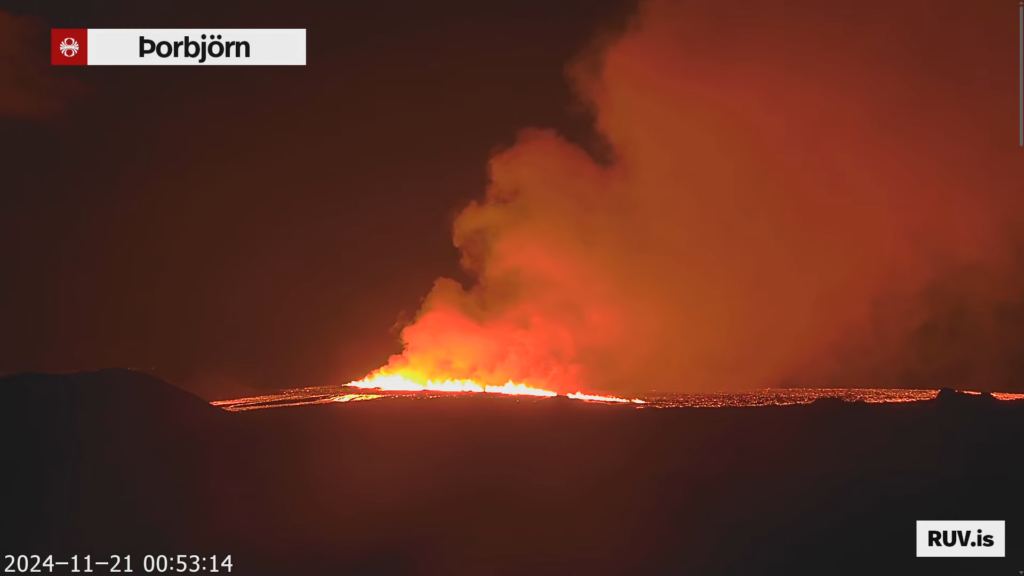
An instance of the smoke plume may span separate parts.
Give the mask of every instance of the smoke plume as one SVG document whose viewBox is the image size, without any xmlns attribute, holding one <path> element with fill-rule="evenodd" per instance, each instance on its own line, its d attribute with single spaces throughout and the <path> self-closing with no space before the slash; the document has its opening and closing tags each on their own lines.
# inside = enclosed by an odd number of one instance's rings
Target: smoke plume
<svg viewBox="0 0 1024 576">
<path fill-rule="evenodd" d="M 568 67 L 568 76 L 592 114 L 602 157 L 548 129 L 524 129 L 515 144 L 492 158 L 487 196 L 465 208 L 454 223 L 454 242 L 475 282 L 468 287 L 439 278 L 414 321 L 401 332 L 404 349 L 386 368 L 425 378 L 467 378 L 496 384 L 511 380 L 562 391 L 583 389 L 619 392 L 753 388 L 791 381 L 828 383 L 841 372 L 885 381 L 842 380 L 843 385 L 901 385 L 898 375 L 941 352 L 919 336 L 929 323 L 943 324 L 952 292 L 972 303 L 962 313 L 979 319 L 1019 294 L 1020 280 L 1010 230 L 1020 222 L 1022 159 L 1015 143 L 1015 20 L 995 7 L 922 3 L 770 3 L 674 2 L 658 0 L 645 3 L 623 33 L 594 45 Z M 972 343 L 999 337 L 984 319 L 973 323 Z M 998 351 L 988 352 L 969 355 L 966 364 L 985 362 Z M 1012 334 L 1024 334 L 1019 318 Z"/>
</svg>

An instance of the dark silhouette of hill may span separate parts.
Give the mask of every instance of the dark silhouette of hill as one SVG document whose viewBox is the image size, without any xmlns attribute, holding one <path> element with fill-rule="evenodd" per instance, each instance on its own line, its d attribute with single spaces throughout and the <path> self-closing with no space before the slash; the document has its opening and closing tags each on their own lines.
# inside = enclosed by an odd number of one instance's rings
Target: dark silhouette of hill
<svg viewBox="0 0 1024 576">
<path fill-rule="evenodd" d="M 125 370 L 60 376 L 23 375 L 0 380 L 4 481 L 0 543 L 4 554 L 231 554 L 238 574 L 899 574 L 1015 574 L 1024 564 L 1024 404 L 944 391 L 933 401 L 884 405 L 822 401 L 803 406 L 658 410 L 529 399 L 461 398 L 424 401 L 400 399 L 234 413 L 221 411 L 150 376 Z M 1008 521 L 1006 559 L 915 559 L 916 519 L 1000 519 Z"/>
<path fill-rule="evenodd" d="M 6 418 L 29 417 L 59 420 L 98 417 L 152 422 L 172 419 L 179 424 L 184 415 L 189 422 L 207 420 L 220 416 L 222 412 L 196 396 L 174 387 L 149 374 L 123 369 L 107 369 L 88 372 L 59 375 L 36 373 L 26 373 L 0 378 L 0 392 L 5 400 L 0 413 Z M 48 409 L 43 412 L 24 408 L 40 408 L 44 406 Z"/>
</svg>

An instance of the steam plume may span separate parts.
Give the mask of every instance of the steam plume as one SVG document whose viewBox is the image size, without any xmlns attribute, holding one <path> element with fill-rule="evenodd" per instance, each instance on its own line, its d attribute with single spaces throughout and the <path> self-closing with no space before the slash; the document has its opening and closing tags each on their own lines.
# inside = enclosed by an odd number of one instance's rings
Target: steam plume
<svg viewBox="0 0 1024 576">
<path fill-rule="evenodd" d="M 448 377 L 500 383 L 511 380 L 568 392 L 581 388 L 621 392 L 745 388 L 777 384 L 791 377 L 823 382 L 851 342 L 875 326 L 880 298 L 912 299 L 965 265 L 988 271 L 976 296 L 1005 292 L 1018 282 L 1006 235 L 1021 213 L 1021 161 L 1012 144 L 1014 81 L 1011 71 L 1013 34 L 1000 41 L 1001 14 L 981 6 L 953 8 L 884 3 L 848 5 L 814 2 L 728 6 L 719 2 L 655 2 L 645 3 L 625 33 L 588 51 L 569 67 L 569 78 L 593 113 L 596 133 L 608 145 L 609 159 L 599 160 L 551 130 L 529 129 L 490 162 L 491 182 L 484 199 L 465 208 L 454 224 L 454 241 L 476 282 L 467 288 L 450 279 L 438 279 L 414 322 L 403 330 L 404 353 L 392 358 L 388 368 L 429 378 Z M 860 349 L 883 346 L 895 350 L 931 313 L 920 306 L 900 323 L 892 323 L 891 343 L 861 341 Z"/>
</svg>

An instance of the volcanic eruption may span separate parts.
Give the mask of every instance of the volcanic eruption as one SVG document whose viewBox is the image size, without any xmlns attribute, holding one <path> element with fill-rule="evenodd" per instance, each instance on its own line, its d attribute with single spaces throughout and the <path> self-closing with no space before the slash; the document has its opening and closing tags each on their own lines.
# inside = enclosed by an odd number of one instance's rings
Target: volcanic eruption
<svg viewBox="0 0 1024 576">
<path fill-rule="evenodd" d="M 446 277 L 437 280 L 415 319 L 400 332 L 404 350 L 355 386 L 397 389 L 632 394 L 657 388 L 683 391 L 770 386 L 797 376 L 825 377 L 836 348 L 868 323 L 883 295 L 913 295 L 964 264 L 1005 271 L 1004 278 L 1020 278 L 1010 259 L 1007 232 L 1020 215 L 1020 160 L 995 136 L 1000 118 L 978 96 L 993 86 L 992 71 L 976 67 L 999 47 L 975 37 L 971 24 L 944 17 L 943 34 L 908 34 L 877 22 L 902 22 L 901 26 L 929 26 L 925 20 L 905 18 L 908 7 L 878 3 L 835 19 L 832 11 L 800 10 L 805 1 L 771 8 L 786 15 L 774 20 L 714 2 L 646 1 L 624 32 L 594 45 L 566 68 L 569 80 L 593 117 L 594 139 L 577 143 L 552 130 L 524 129 L 512 146 L 491 157 L 486 197 L 467 206 L 455 220 L 453 238 L 465 270 L 475 279 L 468 287 Z M 924 321 L 918 318 L 899 328 L 895 340 Z"/>
</svg>

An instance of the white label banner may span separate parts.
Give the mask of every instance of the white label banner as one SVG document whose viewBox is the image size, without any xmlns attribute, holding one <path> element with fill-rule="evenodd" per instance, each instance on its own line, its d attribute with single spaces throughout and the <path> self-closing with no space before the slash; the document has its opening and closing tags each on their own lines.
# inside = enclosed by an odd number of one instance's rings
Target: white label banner
<svg viewBox="0 0 1024 576">
<path fill-rule="evenodd" d="M 87 65 L 306 65 L 306 29 L 214 29 L 88 29 Z"/>
<path fill-rule="evenodd" d="M 975 521 L 965 520 L 949 521 L 919 520 L 916 524 L 916 557 L 1005 557 L 1005 521 Z"/>
</svg>

